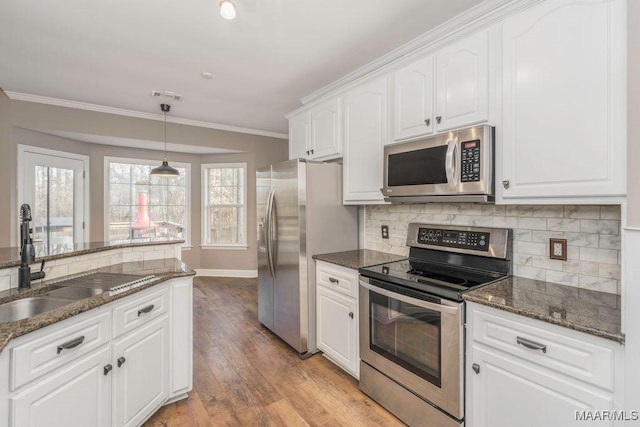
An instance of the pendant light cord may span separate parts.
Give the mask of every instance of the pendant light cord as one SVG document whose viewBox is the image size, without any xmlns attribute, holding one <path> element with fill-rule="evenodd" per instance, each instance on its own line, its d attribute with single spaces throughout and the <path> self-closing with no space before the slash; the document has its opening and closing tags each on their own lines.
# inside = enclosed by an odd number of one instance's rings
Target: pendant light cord
<svg viewBox="0 0 640 427">
<path fill-rule="evenodd" d="M 164 111 L 164 158 L 166 161 L 167 155 L 167 118 L 166 120 L 167 113 L 168 112 Z"/>
</svg>

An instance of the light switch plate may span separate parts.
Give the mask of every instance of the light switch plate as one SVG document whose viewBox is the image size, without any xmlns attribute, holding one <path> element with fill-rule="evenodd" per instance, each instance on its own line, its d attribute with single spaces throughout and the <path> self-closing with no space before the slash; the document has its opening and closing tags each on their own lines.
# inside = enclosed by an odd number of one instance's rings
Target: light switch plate
<svg viewBox="0 0 640 427">
<path fill-rule="evenodd" d="M 388 239 L 389 237 L 389 232 L 388 225 L 382 225 L 381 228 L 381 235 L 382 239 Z"/>
<path fill-rule="evenodd" d="M 567 260 L 567 239 L 557 239 L 551 238 L 550 240 L 549 255 L 550 259 L 553 259 L 565 261 Z"/>
</svg>

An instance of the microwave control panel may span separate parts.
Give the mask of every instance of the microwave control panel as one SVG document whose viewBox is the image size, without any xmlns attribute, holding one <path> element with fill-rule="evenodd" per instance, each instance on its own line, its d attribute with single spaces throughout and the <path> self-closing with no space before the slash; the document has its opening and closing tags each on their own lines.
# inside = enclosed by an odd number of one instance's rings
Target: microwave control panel
<svg viewBox="0 0 640 427">
<path fill-rule="evenodd" d="M 427 228 L 419 228 L 417 243 L 431 245 L 455 248 L 467 249 L 484 251 L 488 251 L 490 237 L 490 233 L 486 232 L 465 231 Z"/>
<path fill-rule="evenodd" d="M 461 142 L 461 182 L 473 182 L 480 181 L 480 140 L 465 141 Z"/>
</svg>

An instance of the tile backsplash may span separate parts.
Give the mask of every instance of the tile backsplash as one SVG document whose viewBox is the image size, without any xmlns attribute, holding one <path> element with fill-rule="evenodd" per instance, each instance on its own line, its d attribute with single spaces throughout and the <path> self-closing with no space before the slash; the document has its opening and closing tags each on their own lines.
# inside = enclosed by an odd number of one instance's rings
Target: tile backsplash
<svg viewBox="0 0 640 427">
<path fill-rule="evenodd" d="M 418 204 L 414 205 L 389 205 L 369 206 L 365 207 L 365 248 L 402 255 L 408 255 L 406 240 L 407 225 L 412 222 L 507 228 L 514 229 L 513 262 L 513 275 L 610 293 L 620 294 L 621 255 L 620 230 L 621 211 L 620 206 L 528 205 L 511 205 L 507 206 L 462 204 Z M 549 259 L 549 238 L 567 238 L 567 262 Z M 381 239 L 380 225 L 389 225 L 389 239 Z"/>
</svg>

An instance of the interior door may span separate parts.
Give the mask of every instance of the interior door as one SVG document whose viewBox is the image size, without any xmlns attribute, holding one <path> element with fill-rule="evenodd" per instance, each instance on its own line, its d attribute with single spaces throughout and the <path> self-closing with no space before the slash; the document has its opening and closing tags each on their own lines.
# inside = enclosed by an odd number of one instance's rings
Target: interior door
<svg viewBox="0 0 640 427">
<path fill-rule="evenodd" d="M 256 193 L 257 211 L 258 271 L 258 315 L 260 323 L 272 330 L 274 326 L 273 283 L 273 279 L 270 271 L 268 254 L 269 200 L 271 196 L 271 167 L 256 171 L 256 181 L 257 189 Z"/>
<path fill-rule="evenodd" d="M 85 227 L 84 211 L 85 179 L 85 162 L 79 159 L 63 157 L 64 153 L 59 155 L 47 154 L 25 150 L 22 154 L 22 180 L 21 197 L 20 204 L 25 203 L 30 205 L 33 219 L 32 226 L 34 233 L 33 238 L 47 245 L 80 243 L 88 240 L 88 227 Z"/>
<path fill-rule="evenodd" d="M 274 331 L 284 340 L 300 352 L 306 352 L 306 342 L 301 343 L 301 316 L 306 319 L 307 313 L 301 313 L 301 302 L 302 297 L 306 301 L 306 262 L 301 264 L 300 259 L 306 255 L 300 251 L 306 238 L 305 233 L 304 218 L 299 205 L 300 189 L 304 190 L 306 186 L 304 181 L 305 175 L 301 170 L 305 166 L 297 160 L 290 160 L 273 166 L 272 187 L 274 192 L 273 209 L 277 213 L 274 226 L 276 231 L 275 240 L 273 244 L 275 273 L 274 288 Z M 305 269 L 302 273 L 301 268 Z"/>
</svg>

